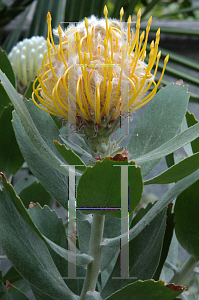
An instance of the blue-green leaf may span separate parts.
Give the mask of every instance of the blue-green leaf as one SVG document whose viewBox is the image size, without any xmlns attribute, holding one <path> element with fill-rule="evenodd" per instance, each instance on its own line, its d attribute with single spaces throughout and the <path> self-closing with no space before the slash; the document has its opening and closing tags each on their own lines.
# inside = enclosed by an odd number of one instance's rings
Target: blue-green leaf
<svg viewBox="0 0 199 300">
<path fill-rule="evenodd" d="M 145 299 L 150 300 L 174 300 L 175 297 L 179 295 L 183 292 L 184 288 L 183 286 L 179 286 L 171 285 L 166 286 L 164 285 L 164 281 L 158 281 L 156 282 L 152 280 L 141 281 L 141 280 L 131 284 L 130 284 L 114 294 L 107 298 L 107 300 L 128 300 L 132 298 L 132 295 L 136 295 L 136 300 L 141 300 Z"/>
<path fill-rule="evenodd" d="M 127 149 L 131 155 L 131 159 L 135 159 L 136 163 L 141 164 L 143 178 L 158 164 L 160 158 L 166 155 L 162 154 L 162 156 L 155 158 L 153 162 L 149 162 L 150 160 L 150 152 L 155 149 L 159 147 L 166 142 L 172 138 L 176 135 L 180 127 L 182 121 L 186 112 L 189 98 L 189 94 L 187 91 L 187 87 L 183 86 L 176 85 L 172 83 L 163 88 L 159 91 L 150 102 L 144 113 L 138 122 L 128 143 Z M 144 155 L 148 157 L 148 160 L 143 161 L 139 158 L 144 156 Z M 168 154 L 172 152 L 171 150 Z"/>
<path fill-rule="evenodd" d="M 8 176 L 12 174 L 15 174 L 21 167 L 24 161 L 24 158 L 23 158 L 16 140 L 13 128 L 11 123 L 13 107 L 12 105 L 8 105 L 8 106 L 4 108 L 3 112 L 0 115 L 0 166 L 0 170 L 6 174 Z"/>
<path fill-rule="evenodd" d="M 81 161 L 80 157 L 75 154 L 72 150 L 73 149 L 67 149 L 65 145 L 64 144 L 60 144 L 58 141 L 54 141 L 54 144 L 56 148 L 62 156 L 68 165 L 77 165 L 76 169 L 80 170 L 81 171 L 85 171 L 86 167 L 82 160 Z"/>
<path fill-rule="evenodd" d="M 79 265 L 86 265 L 92 261 L 94 259 L 90 256 L 85 254 L 76 254 L 72 252 L 69 258 L 68 253 L 69 251 L 60 246 L 56 244 L 50 240 L 40 232 L 38 228 L 33 221 L 27 211 L 20 198 L 16 196 L 14 189 L 13 190 L 12 185 L 3 180 L 3 183 L 4 189 L 9 197 L 9 199 L 12 203 L 20 215 L 23 219 L 31 228 L 38 236 L 42 241 L 43 241 L 59 255 L 67 260 L 69 259 L 73 262 L 72 256 L 77 258 L 76 259 L 76 264 Z"/>
<path fill-rule="evenodd" d="M 138 167 L 136 167 L 133 161 L 128 164 L 128 160 L 124 161 L 116 161 L 110 158 L 111 157 L 107 157 L 101 162 L 97 161 L 93 167 L 87 167 L 85 171 L 80 178 L 77 189 L 77 206 L 82 212 L 86 214 L 93 213 L 108 215 L 118 217 L 122 216 L 120 210 L 121 204 L 121 169 L 121 165 L 125 166 L 129 165 L 127 172 L 128 172 L 128 178 L 126 178 L 128 186 L 127 187 L 127 198 L 129 193 L 129 214 L 134 210 L 141 200 L 143 185 L 141 173 L 141 169 Z M 113 210 L 114 207 L 117 210 Z"/>
<path fill-rule="evenodd" d="M 175 204 L 174 213 L 175 211 L 175 220 L 176 224 L 175 229 L 177 238 L 182 247 L 187 250 L 188 253 L 195 257 L 196 260 L 199 261 L 199 224 L 198 220 L 199 204 L 199 197 L 198 199 L 199 191 L 199 180 L 198 180 L 181 193 L 177 198 Z"/>
<path fill-rule="evenodd" d="M 186 116 L 187 123 L 188 127 L 190 127 L 198 123 L 198 119 L 197 121 L 195 117 L 192 113 L 189 113 L 189 111 L 187 111 Z M 191 145 L 193 153 L 199 152 L 199 138 L 195 139 L 195 140 L 191 142 Z"/>
<path fill-rule="evenodd" d="M 31 117 L 31 116 L 25 104 L 19 95 L 11 84 L 8 79 L 2 71 L 0 69 L 0 78 L 2 82 L 2 84 L 11 100 L 14 106 L 15 110 L 18 115 L 23 126 L 25 131 L 30 139 L 30 140 L 36 149 L 38 153 L 40 153 L 43 158 L 53 167 L 57 170 L 65 175 L 68 175 L 68 170 L 64 166 L 60 166 L 64 163 L 63 162 L 59 157 L 55 155 L 44 139 L 41 136 Z"/>
<path fill-rule="evenodd" d="M 15 87 L 15 77 L 14 72 L 11 65 L 10 61 L 7 56 L 6 52 L 4 51 L 0 48 L 0 68 L 6 75 L 14 87 Z"/>
<path fill-rule="evenodd" d="M 141 164 L 155 160 L 165 156 L 179 149 L 185 145 L 193 141 L 199 137 L 199 123 L 198 123 L 187 129 L 159 147 L 152 151 L 142 156 L 137 158 L 136 161 L 137 164 Z"/>
<path fill-rule="evenodd" d="M 6 288 L 2 282 L 1 280 L 0 282 L 0 299 L 3 300 L 13 300 L 9 294 Z"/>
<path fill-rule="evenodd" d="M 158 200 L 158 201 L 140 221 L 129 231 L 129 240 L 133 239 L 134 238 L 148 225 L 149 225 L 152 220 L 171 202 L 180 194 L 187 188 L 192 184 L 196 182 L 199 178 L 199 170 L 197 170 L 197 171 L 176 183 L 173 187 L 166 192 L 162 198 Z M 120 244 L 120 236 L 117 236 L 119 237 L 104 240 L 101 244 L 103 246 L 114 247 L 118 247 Z"/>
<path fill-rule="evenodd" d="M 38 235 L 24 220 L 16 209 L 4 187 L 4 190 L 0 192 L 0 225 L 1 229 L 0 242 L 7 256 L 11 262 L 23 277 L 40 290 L 56 299 L 65 299 L 74 300 L 79 298 L 69 290 L 57 269 L 43 240 Z"/>
<path fill-rule="evenodd" d="M 166 184 L 179 181 L 180 180 L 194 172 L 199 169 L 199 153 L 197 153 L 193 155 L 186 158 L 182 160 L 177 164 L 174 165 L 168 169 L 164 172 L 157 176 L 144 182 L 145 185 L 152 184 Z"/>
<path fill-rule="evenodd" d="M 158 265 L 161 253 L 163 240 L 165 232 L 166 214 L 166 208 L 160 214 L 156 215 L 152 222 L 140 232 L 140 234 L 130 241 L 128 245 L 129 247 L 129 259 L 128 257 L 125 259 L 129 260 L 129 276 L 131 279 L 124 278 L 120 278 L 120 256 L 119 256 L 111 274 L 101 294 L 103 298 L 107 298 L 111 294 L 122 288 L 128 284 L 138 280 L 138 279 L 145 280 L 152 278 L 155 272 Z M 155 207 L 150 202 L 145 209 L 141 208 L 134 218 L 131 225 L 132 228 L 137 225 L 139 221 L 142 222 L 143 217 L 150 211 L 151 207 Z M 118 277 L 118 279 L 113 279 L 113 277 Z"/>
</svg>

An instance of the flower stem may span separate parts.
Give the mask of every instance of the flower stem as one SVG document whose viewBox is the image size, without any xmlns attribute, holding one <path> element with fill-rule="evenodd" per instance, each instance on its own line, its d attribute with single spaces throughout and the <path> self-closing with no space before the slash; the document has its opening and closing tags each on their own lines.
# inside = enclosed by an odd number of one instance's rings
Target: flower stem
<svg viewBox="0 0 199 300">
<path fill-rule="evenodd" d="M 104 224 L 105 216 L 103 215 L 94 214 L 91 229 L 91 233 L 89 249 L 89 255 L 90 255 L 95 259 L 90 263 L 89 264 L 88 263 L 86 276 L 83 288 L 80 296 L 80 300 L 84 300 L 87 292 L 90 291 L 95 291 L 97 280 L 99 273 L 100 262 L 101 256 L 101 247 L 100 245 L 103 235 Z"/>
<path fill-rule="evenodd" d="M 171 279 L 170 281 L 171 283 L 175 283 L 176 285 L 181 284 L 186 280 L 193 271 L 197 264 L 197 260 L 192 256 L 190 256 L 185 262 L 179 270 L 174 275 Z"/>
</svg>

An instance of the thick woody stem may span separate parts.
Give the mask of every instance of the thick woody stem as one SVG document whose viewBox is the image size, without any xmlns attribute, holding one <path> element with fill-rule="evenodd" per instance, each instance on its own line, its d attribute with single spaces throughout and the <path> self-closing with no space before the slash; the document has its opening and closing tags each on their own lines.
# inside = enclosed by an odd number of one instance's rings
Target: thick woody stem
<svg viewBox="0 0 199 300">
<path fill-rule="evenodd" d="M 101 256 L 101 247 L 100 245 L 103 235 L 104 224 L 105 216 L 103 215 L 94 214 L 92 223 L 91 232 L 90 242 L 89 251 L 89 255 L 91 255 L 94 259 L 87 267 L 87 271 L 85 280 L 83 288 L 80 296 L 80 300 L 84 300 L 88 291 L 95 291 L 97 280 L 99 273 L 100 262 Z"/>
<path fill-rule="evenodd" d="M 197 264 L 197 260 L 192 256 L 190 256 L 182 266 L 174 275 L 171 279 L 170 281 L 171 283 L 175 283 L 176 285 L 181 284 L 186 280 L 193 271 Z"/>
</svg>

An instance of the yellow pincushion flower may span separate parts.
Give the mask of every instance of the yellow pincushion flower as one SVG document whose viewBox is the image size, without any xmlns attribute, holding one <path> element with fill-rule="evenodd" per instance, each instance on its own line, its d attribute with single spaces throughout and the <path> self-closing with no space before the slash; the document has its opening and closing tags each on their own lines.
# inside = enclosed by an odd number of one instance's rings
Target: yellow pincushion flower
<svg viewBox="0 0 199 300">
<path fill-rule="evenodd" d="M 123 8 L 120 12 L 120 21 L 107 18 L 108 11 L 105 5 L 104 10 L 105 19 L 99 20 L 93 16 L 89 19 L 79 22 L 77 26 L 71 25 L 64 31 L 59 27 L 53 33 L 59 37 L 59 44 L 55 45 L 53 40 L 51 26 L 51 17 L 49 12 L 47 16 L 48 30 L 47 44 L 48 50 L 45 56 L 33 87 L 34 91 L 32 97 L 34 102 L 38 107 L 51 114 L 68 120 L 75 125 L 77 130 L 89 137 L 108 136 L 120 126 L 120 122 L 132 112 L 149 102 L 155 94 L 162 78 L 168 58 L 166 57 L 163 70 L 158 83 L 155 83 L 154 78 L 156 74 L 159 60 L 161 53 L 157 51 L 160 37 L 160 30 L 157 31 L 155 43 L 151 42 L 151 49 L 149 55 L 148 65 L 144 62 L 146 55 L 146 46 L 152 17 L 149 19 L 146 33 L 139 34 L 140 26 L 141 10 L 138 11 L 137 18 L 136 29 L 134 33 L 131 29 L 131 17 L 129 16 L 127 23 L 122 22 Z M 155 64 L 155 70 L 153 74 L 150 72 Z M 147 93 L 147 92 L 153 83 L 153 89 Z M 35 99 L 35 95 L 41 104 L 40 106 Z M 38 80 L 38 85 L 35 84 Z"/>
</svg>

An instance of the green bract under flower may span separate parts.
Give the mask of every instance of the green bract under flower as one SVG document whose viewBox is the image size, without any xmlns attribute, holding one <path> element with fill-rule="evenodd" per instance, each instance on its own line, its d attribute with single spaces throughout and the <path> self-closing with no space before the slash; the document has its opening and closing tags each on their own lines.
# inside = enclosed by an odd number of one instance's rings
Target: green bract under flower
<svg viewBox="0 0 199 300">
<path fill-rule="evenodd" d="M 131 16 L 126 23 L 122 21 L 123 9 L 121 9 L 120 17 L 120 21 L 109 19 L 107 17 L 108 11 L 105 5 L 104 11 L 105 19 L 98 19 L 93 16 L 89 19 L 85 18 L 85 21 L 79 22 L 77 26 L 71 25 L 64 31 L 59 27 L 53 33 L 59 37 L 59 44 L 55 46 L 52 36 L 50 12 L 47 16 L 48 28 L 48 35 L 47 42 L 48 50 L 46 53 L 37 77 L 33 87 L 34 91 L 32 96 L 33 100 L 38 107 L 54 115 L 70 121 L 78 132 L 83 133 L 88 138 L 95 139 L 95 143 L 107 137 L 120 126 L 122 120 L 132 112 L 144 105 L 152 99 L 156 92 L 162 78 L 168 58 L 166 57 L 163 70 L 158 83 L 155 83 L 154 78 L 156 74 L 159 60 L 161 53 L 157 51 L 160 37 L 160 30 L 157 31 L 156 40 L 151 43 L 151 49 L 149 55 L 148 65 L 144 62 L 146 55 L 146 46 L 152 18 L 149 19 L 146 33 L 139 34 L 141 13 L 140 9 L 138 13 L 135 33 L 131 29 Z M 147 93 L 152 84 L 154 89 Z M 35 94 L 41 105 L 39 105 L 35 98 Z M 152 69 L 155 64 L 155 70 L 152 74 Z M 38 84 L 36 88 L 36 81 Z"/>
</svg>

